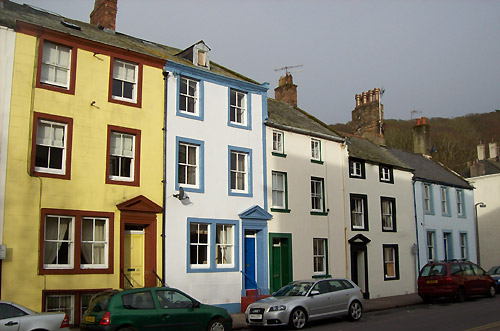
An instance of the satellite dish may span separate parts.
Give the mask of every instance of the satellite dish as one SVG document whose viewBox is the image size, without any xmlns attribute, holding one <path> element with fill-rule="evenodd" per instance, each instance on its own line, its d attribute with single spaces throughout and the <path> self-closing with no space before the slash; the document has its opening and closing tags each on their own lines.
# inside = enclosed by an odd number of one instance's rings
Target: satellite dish
<svg viewBox="0 0 500 331">
<path fill-rule="evenodd" d="M 179 193 L 177 194 L 172 195 L 177 198 L 181 201 L 185 200 L 189 198 L 182 187 L 179 188 Z"/>
</svg>

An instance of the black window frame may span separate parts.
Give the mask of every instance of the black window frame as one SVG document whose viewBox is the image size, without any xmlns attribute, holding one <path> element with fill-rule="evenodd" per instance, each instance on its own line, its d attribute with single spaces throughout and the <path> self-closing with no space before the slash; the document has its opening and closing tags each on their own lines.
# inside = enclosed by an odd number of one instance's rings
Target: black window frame
<svg viewBox="0 0 500 331">
<path fill-rule="evenodd" d="M 349 176 L 350 178 L 361 179 L 366 179 L 365 161 L 361 159 L 355 158 L 349 158 Z M 361 174 L 360 176 L 354 175 L 352 169 L 353 169 L 353 165 L 355 162 L 358 163 L 360 163 L 361 170 Z"/>
</svg>

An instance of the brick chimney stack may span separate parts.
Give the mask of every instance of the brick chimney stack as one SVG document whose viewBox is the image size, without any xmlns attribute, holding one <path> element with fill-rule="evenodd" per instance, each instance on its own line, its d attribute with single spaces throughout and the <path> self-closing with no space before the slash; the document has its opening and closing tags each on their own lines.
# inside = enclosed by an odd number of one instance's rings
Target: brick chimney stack
<svg viewBox="0 0 500 331">
<path fill-rule="evenodd" d="M 426 117 L 416 118 L 416 124 L 413 128 L 413 139 L 414 153 L 425 155 L 431 155 L 431 142 L 430 127 L 427 123 Z"/>
<path fill-rule="evenodd" d="M 275 93 L 275 99 L 282 101 L 288 104 L 293 107 L 297 107 L 297 85 L 293 84 L 293 77 L 289 72 L 284 76 L 280 77 L 279 82 L 279 86 L 274 89 Z"/>
<path fill-rule="evenodd" d="M 359 135 L 379 145 L 385 146 L 383 111 L 383 106 L 380 102 L 380 88 L 375 88 L 375 89 L 355 95 L 356 104 L 355 108 L 352 112 L 352 121 L 355 126 L 355 134 Z"/>
<path fill-rule="evenodd" d="M 90 23 L 111 30 L 115 30 L 116 19 L 117 11 L 117 0 L 95 0 L 93 12 L 90 15 Z"/>
</svg>

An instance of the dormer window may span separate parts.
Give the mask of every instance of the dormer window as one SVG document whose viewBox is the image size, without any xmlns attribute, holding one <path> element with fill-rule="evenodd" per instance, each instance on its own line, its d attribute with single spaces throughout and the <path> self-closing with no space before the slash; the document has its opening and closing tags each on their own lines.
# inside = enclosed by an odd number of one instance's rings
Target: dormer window
<svg viewBox="0 0 500 331">
<path fill-rule="evenodd" d="M 205 69 L 210 69 L 210 65 L 209 54 L 210 49 L 203 40 L 202 40 L 197 43 L 189 47 L 178 54 L 177 55 L 187 60 L 192 61 L 193 65 L 200 67 L 207 68 Z"/>
<path fill-rule="evenodd" d="M 198 51 L 198 65 L 201 66 L 206 67 L 207 65 L 207 56 L 206 52 L 199 50 Z"/>
</svg>

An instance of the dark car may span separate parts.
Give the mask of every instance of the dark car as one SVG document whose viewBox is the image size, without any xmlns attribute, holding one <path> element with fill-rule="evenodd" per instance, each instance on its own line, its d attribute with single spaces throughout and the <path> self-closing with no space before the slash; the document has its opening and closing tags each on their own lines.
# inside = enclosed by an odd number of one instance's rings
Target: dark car
<svg viewBox="0 0 500 331">
<path fill-rule="evenodd" d="M 203 304 L 177 289 L 161 287 L 159 288 L 141 288 L 121 291 L 117 290 L 105 291 L 95 295 L 91 301 L 87 310 L 83 316 L 83 321 L 80 325 L 81 330 L 121 330 L 125 331 L 138 330 L 218 330 L 232 330 L 232 318 L 224 308 Z"/>
<path fill-rule="evenodd" d="M 496 293 L 496 286 L 494 280 L 481 268 L 472 262 L 466 261 L 455 261 L 431 262 L 424 266 L 421 271 L 418 280 L 418 295 L 426 302 L 439 297 L 455 297 L 458 302 L 463 302 L 468 296 L 477 295 L 485 295 L 489 297 L 494 297 Z"/>
<path fill-rule="evenodd" d="M 500 290 L 500 266 L 493 266 L 488 270 L 487 274 L 491 276 L 495 282 L 496 283 L 497 291 L 498 293 Z"/>
</svg>

